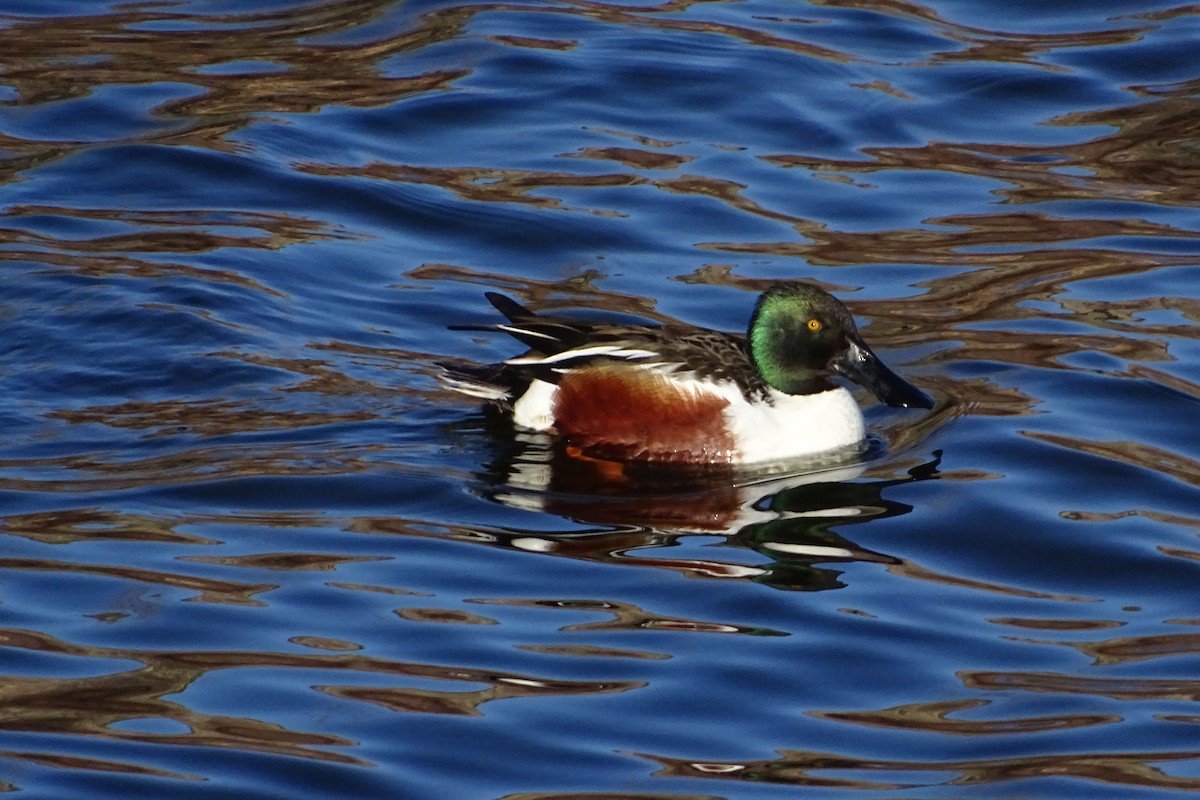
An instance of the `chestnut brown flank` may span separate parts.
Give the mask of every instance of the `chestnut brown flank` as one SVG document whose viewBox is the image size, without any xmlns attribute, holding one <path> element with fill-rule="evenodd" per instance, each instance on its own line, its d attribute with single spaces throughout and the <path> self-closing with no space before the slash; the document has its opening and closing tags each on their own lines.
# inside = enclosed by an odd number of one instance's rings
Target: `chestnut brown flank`
<svg viewBox="0 0 1200 800">
<path fill-rule="evenodd" d="M 734 443 L 722 413 L 729 400 L 710 392 L 681 389 L 665 377 L 635 367 L 605 366 L 573 370 L 562 377 L 554 406 L 556 425 L 560 434 L 586 454 L 606 458 L 646 461 L 729 463 L 733 457 Z"/>
</svg>

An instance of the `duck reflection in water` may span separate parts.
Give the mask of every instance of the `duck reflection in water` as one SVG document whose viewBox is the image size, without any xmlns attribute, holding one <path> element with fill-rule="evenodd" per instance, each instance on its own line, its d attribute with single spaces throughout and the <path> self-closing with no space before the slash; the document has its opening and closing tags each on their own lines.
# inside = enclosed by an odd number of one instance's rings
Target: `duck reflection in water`
<svg viewBox="0 0 1200 800">
<path fill-rule="evenodd" d="M 727 472 L 720 474 L 646 467 L 631 474 L 627 464 L 620 480 L 613 481 L 608 464 L 577 458 L 561 440 L 543 434 L 515 432 L 498 423 L 492 430 L 497 451 L 476 489 L 481 495 L 506 506 L 559 516 L 596 529 L 582 532 L 576 528 L 560 533 L 490 531 L 497 546 L 583 559 L 665 568 L 700 577 L 751 580 L 794 591 L 841 588 L 840 571 L 814 565 L 863 561 L 891 565 L 901 563 L 896 557 L 862 548 L 841 533 L 846 527 L 909 513 L 914 507 L 884 497 L 884 491 L 894 486 L 938 478 L 941 452 L 897 478 L 860 479 L 870 465 L 860 460 L 830 464 L 823 469 L 799 473 Z M 742 558 L 666 556 L 666 549 L 698 536 L 718 537 L 717 546 L 742 550 Z M 749 557 L 749 551 L 769 559 Z"/>
</svg>

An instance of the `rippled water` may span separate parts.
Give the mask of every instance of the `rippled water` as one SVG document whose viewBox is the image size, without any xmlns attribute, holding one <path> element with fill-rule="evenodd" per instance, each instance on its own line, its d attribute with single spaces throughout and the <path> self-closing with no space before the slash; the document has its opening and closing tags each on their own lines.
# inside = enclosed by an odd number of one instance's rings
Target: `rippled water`
<svg viewBox="0 0 1200 800">
<path fill-rule="evenodd" d="M 636 798 L 1156 798 L 1200 790 L 1200 216 L 1200 10 L 1181 2 L 669 2 L 654 6 L 580 0 L 510 3 L 255 0 L 101 4 L 87 0 L 0 1 L 0 383 L 4 396 L 0 464 L 0 786 L 34 797 L 379 797 L 478 800 Z M 815 474 L 603 487 L 488 422 L 476 407 L 436 386 L 434 361 L 490 362 L 514 353 L 514 342 L 444 329 L 493 319 L 482 292 L 498 288 L 535 307 L 743 329 L 757 290 L 786 277 L 816 280 L 845 298 L 886 361 L 938 398 L 932 413 L 869 408 L 876 456 L 864 464 Z"/>
</svg>

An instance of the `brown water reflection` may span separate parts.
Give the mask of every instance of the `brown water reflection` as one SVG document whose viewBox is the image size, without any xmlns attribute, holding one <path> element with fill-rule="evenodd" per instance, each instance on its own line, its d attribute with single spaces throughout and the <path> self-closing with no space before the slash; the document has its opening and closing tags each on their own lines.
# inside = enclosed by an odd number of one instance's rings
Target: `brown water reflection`
<svg viewBox="0 0 1200 800">
<path fill-rule="evenodd" d="M 153 768 L 138 764 L 105 759 L 74 756 L 63 754 L 0 750 L 0 757 L 36 765 L 43 765 L 61 769 L 91 771 L 102 773 L 121 773 L 132 775 L 155 777 L 194 781 L 205 780 L 203 775 L 174 772 Z M 18 792 L 22 787 L 0 781 L 0 790 Z"/>
<path fill-rule="evenodd" d="M 605 792 L 601 793 L 587 792 L 577 793 L 573 792 L 565 793 L 527 793 L 523 792 L 515 794 L 508 794 L 496 800 L 726 800 L 726 798 L 713 795 L 693 795 L 695 794 L 625 792 L 615 793 Z"/>
<path fill-rule="evenodd" d="M 137 139 L 232 150 L 228 135 L 252 121 L 254 113 L 309 113 L 329 104 L 370 107 L 387 105 L 406 95 L 442 88 L 468 73 L 464 70 L 433 71 L 419 75 L 396 77 L 382 73 L 378 63 L 387 58 L 455 35 L 464 16 L 432 15 L 414 29 L 368 44 L 316 44 L 311 40 L 355 30 L 393 5 L 389 0 L 353 0 L 319 3 L 279 11 L 209 15 L 141 8 L 76 17 L 28 18 L 0 30 L 0 70 L 19 97 L 7 104 L 31 106 L 85 96 L 100 87 L 169 82 L 197 87 L 199 95 L 163 103 L 153 111 L 162 117 L 187 123 L 186 129 L 166 128 Z M 0 162 L 10 173 L 28 169 L 87 145 L 83 142 L 35 142 L 5 136 L 5 149 L 22 155 Z M 205 72 L 207 66 L 246 63 L 239 72 Z M 166 23 L 180 24 L 174 31 Z"/>
<path fill-rule="evenodd" d="M 784 632 L 758 627 L 749 627 L 737 624 L 671 617 L 655 614 L 627 603 L 608 601 L 574 600 L 475 600 L 480 603 L 521 607 L 560 609 L 578 611 L 595 611 L 612 615 L 613 619 L 607 621 L 572 624 L 559 629 L 563 631 L 665 630 L 669 631 L 776 636 L 788 635 Z"/>
<path fill-rule="evenodd" d="M 114 659 L 142 663 L 140 668 L 109 675 L 72 679 L 0 677 L 0 694 L 5 697 L 4 729 L 101 737 L 107 739 L 174 745 L 202 745 L 287 754 L 344 763 L 365 763 L 346 755 L 316 748 L 353 745 L 342 737 L 293 731 L 254 719 L 204 714 L 162 697 L 182 692 L 199 677 L 212 670 L 233 667 L 279 665 L 290 661 L 290 657 L 274 658 L 269 654 L 235 653 L 173 653 L 157 651 L 132 651 L 76 646 L 33 631 L 2 630 L 0 640 L 4 646 L 72 657 Z M 148 719 L 173 719 L 187 727 L 187 733 L 164 735 L 125 730 L 113 726 L 128 720 Z"/>
<path fill-rule="evenodd" d="M 396 711 L 478 716 L 480 704 L 498 699 L 623 692 L 643 686 L 642 682 L 620 681 L 596 682 L 553 679 L 489 669 L 404 662 L 355 654 L 317 655 L 275 652 L 138 650 L 74 645 L 35 631 L 0 629 L 0 646 L 73 658 L 129 661 L 142 665 L 128 671 L 94 677 L 61 679 L 0 676 L 0 696 L 5 697 L 4 728 L 8 730 L 92 736 L 115 740 L 172 745 L 226 747 L 360 765 L 368 763 L 347 754 L 319 748 L 354 746 L 355 742 L 333 735 L 302 732 L 250 718 L 205 714 L 163 697 L 183 693 L 201 677 L 221 669 L 276 668 L 373 674 L 484 685 L 488 688 L 465 691 L 438 691 L 403 688 L 316 685 L 311 688 L 329 695 L 383 705 Z M 171 719 L 186 725 L 187 733 L 162 735 L 119 728 L 119 723 L 143 719 Z"/>
<path fill-rule="evenodd" d="M 200 447 L 166 455 L 119 461 L 112 460 L 105 454 L 69 456 L 64 458 L 0 463 L 0 468 L 18 469 L 30 474 L 40 468 L 70 471 L 71 478 L 48 478 L 0 477 L 0 489 L 12 491 L 80 493 L 193 483 L 262 475 L 323 475 L 365 472 L 376 467 L 370 456 L 384 448 L 380 445 L 359 445 L 331 446 L 324 443 L 279 446 L 269 449 L 259 446 L 243 445 Z"/>
<path fill-rule="evenodd" d="M 256 212 L 214 211 L 193 210 L 189 211 L 83 209 L 66 206 L 16 205 L 6 209 L 0 218 L 18 223 L 36 217 L 60 217 L 87 221 L 117 223 L 141 229 L 127 234 L 64 239 L 17 228 L 2 229 L 4 243 L 29 245 L 54 251 L 93 254 L 109 252 L 200 254 L 226 247 L 272 250 L 328 238 L 353 238 L 349 233 L 327 224 L 289 215 Z M 243 275 L 234 272 L 215 271 L 203 273 L 215 282 L 229 282 L 281 296 L 280 294 L 247 280 Z M 214 233 L 203 229 L 210 227 L 249 229 L 251 235 L 241 236 Z"/>
<path fill-rule="evenodd" d="M 644 687 L 645 682 L 598 682 L 592 683 L 547 679 L 516 675 L 495 674 L 490 671 L 474 671 L 474 675 L 462 676 L 460 672 L 447 669 L 445 675 L 454 675 L 457 679 L 491 684 L 489 688 L 471 691 L 441 692 L 421 689 L 323 685 L 313 686 L 316 690 L 334 697 L 370 703 L 381 706 L 391 711 L 462 716 L 481 716 L 480 706 L 489 701 L 517 698 L 603 694 L 627 691 Z"/>
<path fill-rule="evenodd" d="M 37 264 L 58 271 L 94 278 L 114 276 L 164 280 L 190 280 L 241 287 L 281 299 L 285 294 L 239 271 L 140 258 L 129 254 L 166 254 L 194 256 L 223 248 L 258 250 L 279 250 L 292 245 L 336 238 L 349 238 L 349 234 L 331 225 L 284 214 L 242 212 L 81 209 L 66 206 L 20 205 L 7 208 L 0 217 L 0 261 Z M 91 237 L 57 237 L 29 229 L 37 218 L 55 218 L 134 227 L 133 232 Z M 208 229 L 213 227 L 246 229 L 246 235 L 217 234 Z M 218 317 L 208 316 L 211 321 L 222 322 Z"/>
<path fill-rule="evenodd" d="M 958 674 L 966 687 L 992 691 L 1009 690 L 1070 695 L 1095 696 L 1134 701 L 1169 700 L 1200 701 L 1200 680 L 1188 680 L 1145 678 L 1100 678 L 1049 672 L 1001 672 L 968 670 Z"/>
<path fill-rule="evenodd" d="M 1200 462 L 1190 457 L 1141 443 L 1128 441 L 1110 442 L 1088 440 L 1083 438 L 1027 431 L 1023 434 L 1039 441 L 1117 462 L 1130 464 L 1171 477 L 1193 486 L 1200 485 Z"/>
<path fill-rule="evenodd" d="M 1011 203 L 1024 204 L 1057 200 L 1139 200 L 1161 205 L 1196 205 L 1196 173 L 1200 167 L 1193 146 L 1197 108 L 1195 79 L 1169 85 L 1131 87 L 1143 97 L 1166 98 L 1096 111 L 1067 113 L 1051 121 L 1058 126 L 1109 126 L 1116 132 L 1074 144 L 1046 146 L 993 143 L 935 142 L 912 148 L 866 147 L 862 152 L 871 159 L 860 161 L 816 159 L 799 155 L 779 155 L 768 158 L 772 163 L 830 173 L 867 173 L 892 169 L 942 170 L 1006 181 L 1015 187 L 997 192 Z"/>
<path fill-rule="evenodd" d="M 414 20 L 408 29 L 367 42 L 343 45 L 324 41 L 365 26 L 394 6 L 392 0 L 351 0 L 347 2 L 321 2 L 280 10 L 222 14 L 195 14 L 170 9 L 134 8 L 76 17 L 24 18 L 0 30 L 0 70 L 18 97 L 6 104 L 32 106 L 87 96 L 100 87 L 166 82 L 197 87 L 199 95 L 162 103 L 152 111 L 161 118 L 188 123 L 185 129 L 170 128 L 137 137 L 137 141 L 188 144 L 215 149 L 235 149 L 227 137 L 261 113 L 312 113 L 327 105 L 378 108 L 410 95 L 444 89 L 471 72 L 466 69 L 446 69 L 401 76 L 388 75 L 380 66 L 386 59 L 459 37 L 464 26 L 479 14 L 511 11 L 579 16 L 624 25 L 647 26 L 682 32 L 716 33 L 749 43 L 840 61 L 851 60 L 841 52 L 742 26 L 659 16 L 663 12 L 687 9 L 691 1 L 646 7 L 585 2 L 559 8 L 513 3 L 486 3 L 431 10 Z M 1 162 L 10 173 L 23 171 L 87 146 L 81 141 L 36 142 L 6 135 L 0 142 L 8 151 L 22 154 Z M 499 35 L 490 41 L 517 47 L 569 48 L 571 43 Z M 238 64 L 238 71 L 205 71 L 210 66 Z"/>
<path fill-rule="evenodd" d="M 75 424 L 100 423 L 114 427 L 150 431 L 151 436 L 177 435 L 183 431 L 205 438 L 240 432 L 307 428 L 319 425 L 370 420 L 375 415 L 366 411 L 329 412 L 321 411 L 288 412 L 264 408 L 262 402 L 222 400 L 165 400 L 161 401 L 131 401 L 119 404 L 58 411 L 50 416 Z M 204 449 L 197 449 L 182 457 L 201 471 L 206 471 L 198 462 L 216 463 L 229 460 L 230 452 L 221 452 L 219 457 L 207 456 Z M 344 393 L 352 392 L 354 384 L 365 383 L 340 374 L 326 383 L 342 383 Z M 366 384 L 373 389 L 380 391 L 374 384 Z"/>
<path fill-rule="evenodd" d="M 638 176 L 623 174 L 583 175 L 565 172 L 537 172 L 474 167 L 427 167 L 373 163 L 362 167 L 346 167 L 311 164 L 297 166 L 298 170 L 316 175 L 342 177 L 360 177 L 409 183 L 439 186 L 452 192 L 463 200 L 477 202 L 514 202 L 545 209 L 574 210 L 564 205 L 557 198 L 529 194 L 533 191 L 556 187 L 587 188 L 606 188 L 636 185 L 644 182 Z M 588 208 L 589 213 L 599 214 L 612 213 Z"/>
<path fill-rule="evenodd" d="M 1189 790 L 1200 789 L 1200 779 L 1170 776 L 1153 764 L 1200 760 L 1200 750 L 1160 752 L 1113 752 L 1086 754 L 1063 754 L 968 760 L 908 761 L 878 759 L 862 759 L 830 753 L 783 750 L 777 759 L 754 761 L 709 762 L 646 754 L 639 755 L 661 765 L 656 775 L 663 777 L 681 777 L 776 783 L 802 787 L 827 787 L 876 791 L 909 789 L 930 785 L 931 781 L 923 779 L 901 782 L 872 780 L 872 773 L 934 773 L 938 784 L 971 785 L 994 784 L 1045 777 L 1069 777 L 1103 784 Z M 828 772 L 861 774 L 862 778 L 841 778 L 819 774 Z"/>
<path fill-rule="evenodd" d="M 1137 42 L 1151 27 L 1134 20 L 1164 18 L 1154 14 L 1120 16 L 1109 19 L 1115 26 L 1109 29 L 1074 32 L 1036 32 L 993 30 L 956 21 L 938 12 L 934 6 L 905 0 L 824 0 L 820 5 L 871 10 L 881 14 L 917 18 L 930 23 L 937 35 L 969 46 L 935 54 L 927 60 L 919 62 L 915 66 L 925 66 L 948 61 L 980 60 L 991 62 L 1030 63 L 1052 69 L 1038 60 L 1035 56 L 1065 48 L 1101 46 Z"/>
<path fill-rule="evenodd" d="M 1053 643 L 1071 647 L 1093 658 L 1093 664 L 1097 666 L 1110 666 L 1168 657 L 1200 653 L 1200 634 L 1160 634 L 1154 635 L 1119 638 L 1093 642 L 1059 642 Z"/>
<path fill-rule="evenodd" d="M 835 712 L 827 711 L 808 711 L 811 716 L 832 721 L 925 732 L 970 736 L 1026 733 L 1086 727 L 1123 721 L 1120 716 L 1109 714 L 1071 714 L 995 720 L 968 720 L 947 718 L 951 714 L 988 706 L 988 700 L 962 700 L 911 704 L 877 711 Z"/>
<path fill-rule="evenodd" d="M 1064 518 L 1068 519 L 1092 522 L 1108 522 L 1131 517 L 1141 517 L 1164 524 L 1200 528 L 1200 518 L 1143 509 L 1133 509 L 1114 513 L 1108 513 L 1073 511 L 1065 511 L 1060 513 Z"/>
<path fill-rule="evenodd" d="M 177 531 L 178 522 L 154 516 L 111 512 L 93 508 L 80 508 L 61 511 L 8 515 L 0 519 L 0 533 L 22 537 L 45 544 L 66 544 L 90 541 L 134 541 L 205 545 L 216 544 L 216 540 Z"/>
<path fill-rule="evenodd" d="M 183 599 L 199 602 L 223 603 L 238 605 L 263 605 L 260 601 L 252 599 L 254 595 L 274 589 L 279 587 L 271 584 L 247 584 L 224 580 L 208 579 L 165 572 L 117 565 L 83 564 L 77 562 L 59 561 L 47 559 L 24 559 L 0 558 L 0 569 L 69 573 L 75 575 L 96 575 L 196 591 L 200 593 Z"/>
</svg>

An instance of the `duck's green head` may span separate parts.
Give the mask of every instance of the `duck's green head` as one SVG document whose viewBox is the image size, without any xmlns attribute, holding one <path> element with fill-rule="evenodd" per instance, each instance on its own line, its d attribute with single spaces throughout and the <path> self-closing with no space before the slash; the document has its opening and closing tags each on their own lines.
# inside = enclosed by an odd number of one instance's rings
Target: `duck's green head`
<svg viewBox="0 0 1200 800">
<path fill-rule="evenodd" d="M 812 394 L 835 388 L 834 375 L 841 375 L 862 385 L 890 406 L 932 408 L 932 398 L 894 373 L 876 357 L 859 335 L 853 318 L 841 302 L 820 288 L 806 283 L 781 283 L 769 289 L 760 297 L 751 319 L 748 336 L 752 360 L 769 385 L 786 394 Z"/>
</svg>

